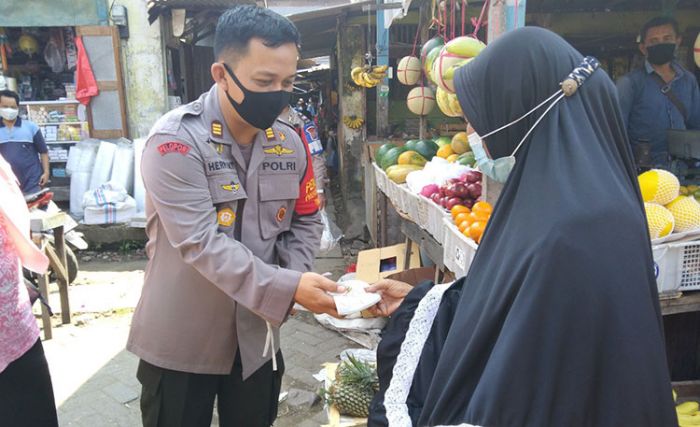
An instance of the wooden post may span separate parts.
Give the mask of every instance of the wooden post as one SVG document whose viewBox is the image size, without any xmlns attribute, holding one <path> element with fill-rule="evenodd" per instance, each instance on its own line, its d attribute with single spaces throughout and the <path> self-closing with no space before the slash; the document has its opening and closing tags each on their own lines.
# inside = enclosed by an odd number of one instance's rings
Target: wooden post
<svg viewBox="0 0 700 427">
<path fill-rule="evenodd" d="M 421 45 L 428 41 L 430 37 L 429 28 L 431 20 L 431 1 L 423 1 L 420 7 L 419 15 L 420 17 L 418 24 L 420 28 L 420 37 Z M 426 116 L 420 116 L 419 127 L 419 139 L 424 139 L 426 138 L 428 122 Z M 422 79 L 428 77 L 421 76 Z"/>
<path fill-rule="evenodd" d="M 506 32 L 525 25 L 526 5 L 526 0 L 491 0 L 488 13 L 488 26 L 487 39 L 489 43 Z M 503 188 L 503 184 L 494 181 L 485 176 L 483 192 L 485 200 L 493 205 L 498 199 Z"/>
<path fill-rule="evenodd" d="M 491 0 L 488 13 L 488 26 L 487 39 L 489 43 L 494 40 L 499 36 L 508 31 L 513 29 L 525 26 L 526 4 L 526 0 Z"/>
<path fill-rule="evenodd" d="M 52 334 L 51 317 L 48 308 L 44 304 L 40 303 L 41 307 L 41 313 L 44 336 L 44 340 L 48 340 L 52 339 Z M 38 279 L 39 285 L 39 290 L 42 296 L 48 303 L 49 299 L 48 284 L 48 271 L 46 274 L 40 275 Z"/>
<path fill-rule="evenodd" d="M 63 267 L 64 275 L 57 274 L 57 282 L 59 289 L 61 306 L 62 324 L 71 324 L 71 317 L 68 293 L 68 277 L 69 275 L 66 256 L 64 233 L 64 227 L 61 226 L 54 229 L 54 235 L 55 247 L 59 262 L 60 262 Z"/>
<path fill-rule="evenodd" d="M 388 78 L 384 78 L 377 87 L 376 110 L 376 121 L 377 119 L 376 132 L 378 137 L 388 137 L 390 132 L 389 125 L 389 89 Z M 383 9 L 377 8 L 376 15 L 376 41 L 377 65 L 389 65 L 389 28 L 385 26 L 385 13 Z M 376 0 L 377 6 L 383 5 L 383 0 Z"/>
</svg>

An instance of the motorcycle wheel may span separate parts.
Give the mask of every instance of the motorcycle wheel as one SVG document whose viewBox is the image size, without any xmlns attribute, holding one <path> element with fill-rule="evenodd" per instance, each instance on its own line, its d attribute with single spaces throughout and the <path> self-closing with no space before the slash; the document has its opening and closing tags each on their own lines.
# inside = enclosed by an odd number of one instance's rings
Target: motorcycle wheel
<svg viewBox="0 0 700 427">
<path fill-rule="evenodd" d="M 73 251 L 70 247 L 66 246 L 65 248 L 66 256 L 66 265 L 68 276 L 68 285 L 72 284 L 77 277 L 79 266 L 77 257 Z M 52 282 L 56 280 L 56 274 L 51 270 L 49 278 Z"/>
</svg>

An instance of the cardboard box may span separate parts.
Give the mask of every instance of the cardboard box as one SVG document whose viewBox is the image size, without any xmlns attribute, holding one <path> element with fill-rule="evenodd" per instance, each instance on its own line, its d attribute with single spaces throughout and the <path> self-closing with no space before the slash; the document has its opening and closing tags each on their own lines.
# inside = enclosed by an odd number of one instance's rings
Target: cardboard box
<svg viewBox="0 0 700 427">
<path fill-rule="evenodd" d="M 359 252 L 357 263 L 356 279 L 364 281 L 371 284 L 398 272 L 404 271 L 406 246 L 405 243 L 393 246 L 367 250 Z M 420 268 L 419 246 L 414 244 L 410 256 L 409 269 Z"/>
<path fill-rule="evenodd" d="M 415 286 L 425 281 L 435 281 L 435 267 L 423 267 L 421 268 L 410 269 L 398 273 L 392 274 L 386 278 L 399 281 Z M 455 280 L 454 274 L 450 272 L 446 272 L 441 283 L 448 283 Z"/>
</svg>

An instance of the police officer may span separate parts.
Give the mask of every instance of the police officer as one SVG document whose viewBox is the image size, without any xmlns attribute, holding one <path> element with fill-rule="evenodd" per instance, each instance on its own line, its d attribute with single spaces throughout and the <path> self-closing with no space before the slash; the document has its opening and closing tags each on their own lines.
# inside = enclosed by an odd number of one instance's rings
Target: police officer
<svg viewBox="0 0 700 427">
<path fill-rule="evenodd" d="M 280 120 L 294 127 L 303 142 L 308 145 L 311 156 L 313 169 L 317 187 L 317 192 L 320 203 L 319 208 L 324 209 L 326 202 L 325 185 L 327 181 L 327 176 L 326 161 L 323 154 L 324 150 L 322 143 L 319 136 L 316 124 L 305 116 L 292 108 L 287 107 L 280 117 Z"/>
<path fill-rule="evenodd" d="M 296 301 L 314 312 L 337 315 L 333 300 L 326 292 L 343 291 L 335 283 L 309 271 L 319 246 L 322 227 L 309 151 L 292 128 L 275 120 L 289 102 L 298 58 L 299 32 L 289 20 L 269 10 L 247 5 L 237 6 L 221 15 L 216 30 L 214 50 L 216 61 L 210 68 L 215 85 L 196 101 L 168 113 L 156 123 L 146 144 L 142 161 L 142 173 L 147 192 L 148 263 L 142 295 L 134 315 L 127 348 L 141 358 L 137 376 L 142 385 L 141 407 L 144 426 L 210 426 L 215 397 L 221 426 L 270 426 L 276 418 L 278 398 L 284 366 L 279 347 L 279 329 Z"/>
</svg>

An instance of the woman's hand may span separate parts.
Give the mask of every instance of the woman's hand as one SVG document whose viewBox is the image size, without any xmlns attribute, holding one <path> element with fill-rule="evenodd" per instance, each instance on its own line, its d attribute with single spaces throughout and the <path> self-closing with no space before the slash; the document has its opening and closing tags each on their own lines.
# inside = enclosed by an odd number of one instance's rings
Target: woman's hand
<svg viewBox="0 0 700 427">
<path fill-rule="evenodd" d="M 366 292 L 379 293 L 381 297 L 381 301 L 368 310 L 375 316 L 386 317 L 390 316 L 400 305 L 403 301 L 405 297 L 413 288 L 412 286 L 406 283 L 394 280 L 383 279 L 366 288 Z"/>
</svg>

